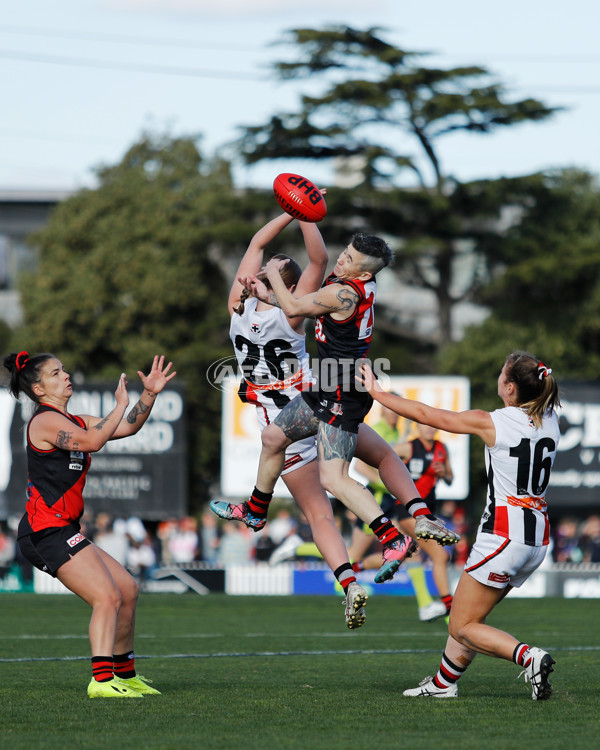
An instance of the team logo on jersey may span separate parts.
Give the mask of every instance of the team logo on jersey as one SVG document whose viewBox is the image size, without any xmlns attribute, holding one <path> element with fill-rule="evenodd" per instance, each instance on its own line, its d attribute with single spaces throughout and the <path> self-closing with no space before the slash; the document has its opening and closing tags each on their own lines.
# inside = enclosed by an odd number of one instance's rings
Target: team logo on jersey
<svg viewBox="0 0 600 750">
<path fill-rule="evenodd" d="M 341 404 L 339 403 L 334 403 L 330 409 L 330 411 L 333 415 L 338 416 L 342 416 L 343 414 L 343 409 Z"/>
<path fill-rule="evenodd" d="M 260 330 L 260 327 L 258 323 L 252 323 L 250 326 L 250 331 L 254 334 L 258 334 Z"/>
<path fill-rule="evenodd" d="M 84 453 L 80 451 L 70 451 L 70 458 L 69 469 L 80 471 L 83 471 L 84 467 Z"/>
</svg>

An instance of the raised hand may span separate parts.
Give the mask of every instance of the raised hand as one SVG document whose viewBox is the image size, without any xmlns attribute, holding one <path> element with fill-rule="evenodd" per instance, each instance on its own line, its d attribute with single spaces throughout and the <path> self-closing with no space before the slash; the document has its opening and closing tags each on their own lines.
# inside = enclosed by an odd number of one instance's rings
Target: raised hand
<svg viewBox="0 0 600 750">
<path fill-rule="evenodd" d="M 148 375 L 144 375 L 142 371 L 137 371 L 145 390 L 155 394 L 161 392 L 169 381 L 176 376 L 176 370 L 169 374 L 173 362 L 169 362 L 165 367 L 164 363 L 165 359 L 164 355 L 159 356 L 155 355 L 152 366 Z"/>
</svg>

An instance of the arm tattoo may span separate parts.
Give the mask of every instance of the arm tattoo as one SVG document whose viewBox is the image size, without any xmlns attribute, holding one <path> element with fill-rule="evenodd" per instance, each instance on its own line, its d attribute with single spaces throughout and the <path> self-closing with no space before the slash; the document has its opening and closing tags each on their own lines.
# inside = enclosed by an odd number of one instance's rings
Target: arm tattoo
<svg viewBox="0 0 600 750">
<path fill-rule="evenodd" d="M 95 425 L 93 429 L 100 430 L 101 430 L 107 421 L 108 420 L 108 416 L 101 421 Z"/>
<path fill-rule="evenodd" d="M 61 430 L 57 434 L 56 443 L 56 447 L 62 449 L 66 449 L 70 448 L 70 443 L 72 438 L 72 434 L 73 433 Z"/>
<path fill-rule="evenodd" d="M 357 293 L 347 287 L 344 287 L 338 291 L 336 295 L 339 304 L 327 304 L 321 301 L 317 298 L 314 299 L 314 303 L 328 310 L 343 312 L 350 311 L 355 307 L 359 300 L 359 297 Z"/>
<path fill-rule="evenodd" d="M 278 300 L 275 294 L 272 291 L 268 293 L 267 298 L 265 301 L 269 304 L 281 308 L 281 305 Z"/>
<path fill-rule="evenodd" d="M 149 411 L 150 407 L 139 400 L 135 406 L 131 410 L 127 416 L 127 423 L 133 424 L 136 422 L 138 415 L 144 415 Z"/>
<path fill-rule="evenodd" d="M 337 309 L 342 312 L 351 310 L 359 302 L 359 295 L 353 290 L 347 287 L 344 287 L 338 291 L 337 296 L 340 303 L 339 307 Z"/>
</svg>

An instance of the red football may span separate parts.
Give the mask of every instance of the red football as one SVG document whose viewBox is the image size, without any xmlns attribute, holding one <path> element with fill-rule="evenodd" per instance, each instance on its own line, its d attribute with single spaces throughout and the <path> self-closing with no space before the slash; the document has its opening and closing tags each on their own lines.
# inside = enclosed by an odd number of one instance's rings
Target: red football
<svg viewBox="0 0 600 750">
<path fill-rule="evenodd" d="M 276 199 L 284 211 L 300 220 L 308 222 L 319 222 L 326 216 L 327 209 L 324 197 L 317 187 L 308 179 L 293 173 L 281 173 L 274 179 L 273 188 Z"/>
</svg>

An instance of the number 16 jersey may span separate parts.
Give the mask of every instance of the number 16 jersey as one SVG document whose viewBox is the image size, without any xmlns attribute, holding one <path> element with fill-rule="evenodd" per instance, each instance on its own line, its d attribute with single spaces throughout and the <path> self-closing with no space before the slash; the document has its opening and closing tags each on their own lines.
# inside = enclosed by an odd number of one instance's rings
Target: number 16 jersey
<svg viewBox="0 0 600 750">
<path fill-rule="evenodd" d="M 531 418 L 521 408 L 509 406 L 490 413 L 496 429 L 496 441 L 493 447 L 487 447 L 485 452 L 488 486 L 487 504 L 479 527 L 479 532 L 495 534 L 531 546 L 546 546 L 549 541 L 549 525 L 545 497 L 560 436 L 558 417 L 554 411 L 549 411 L 543 418 L 541 428 L 536 428 Z"/>
</svg>

